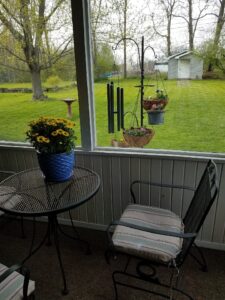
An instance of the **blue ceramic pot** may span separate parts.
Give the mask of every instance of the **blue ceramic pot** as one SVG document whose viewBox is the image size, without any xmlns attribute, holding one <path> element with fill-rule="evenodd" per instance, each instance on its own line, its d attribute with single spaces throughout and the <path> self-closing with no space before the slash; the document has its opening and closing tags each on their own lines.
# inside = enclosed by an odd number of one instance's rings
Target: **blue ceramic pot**
<svg viewBox="0 0 225 300">
<path fill-rule="evenodd" d="M 73 173 L 73 168 L 75 165 L 75 155 L 74 151 L 69 152 L 71 153 L 48 154 L 42 153 L 37 152 L 38 161 L 41 169 L 47 181 L 57 182 L 69 180 L 72 177 Z"/>
</svg>

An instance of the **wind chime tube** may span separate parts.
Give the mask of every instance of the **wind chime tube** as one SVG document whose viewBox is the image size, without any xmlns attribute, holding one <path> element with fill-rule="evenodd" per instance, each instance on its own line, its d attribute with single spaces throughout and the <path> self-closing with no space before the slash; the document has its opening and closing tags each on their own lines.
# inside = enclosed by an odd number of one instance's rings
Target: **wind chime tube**
<svg viewBox="0 0 225 300">
<path fill-rule="evenodd" d="M 109 83 L 108 85 L 107 83 L 107 96 L 108 112 L 108 132 L 111 133 L 111 110 L 110 112 L 111 108 L 111 103 L 110 105 L 111 101 L 110 96 L 111 96 L 110 89 L 111 88 Z"/>
<path fill-rule="evenodd" d="M 110 117 L 111 129 L 110 133 L 114 133 L 114 86 L 113 82 L 111 82 L 110 97 Z"/>
<path fill-rule="evenodd" d="M 121 95 L 120 96 L 120 103 L 121 101 L 120 105 L 121 109 L 120 110 L 121 116 L 120 114 L 121 124 L 121 128 L 124 129 L 124 91 L 122 87 L 120 90 Z"/>
<path fill-rule="evenodd" d="M 120 131 L 121 127 L 121 98 L 120 89 L 121 88 L 117 87 L 117 130 Z"/>
</svg>

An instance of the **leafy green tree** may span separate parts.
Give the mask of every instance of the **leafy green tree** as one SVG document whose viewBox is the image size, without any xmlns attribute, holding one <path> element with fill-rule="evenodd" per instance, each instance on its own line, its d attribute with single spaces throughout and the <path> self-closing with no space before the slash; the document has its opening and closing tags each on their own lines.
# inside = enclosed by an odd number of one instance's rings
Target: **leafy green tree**
<svg viewBox="0 0 225 300">
<path fill-rule="evenodd" d="M 71 26 L 71 18 L 68 18 L 69 11 L 69 0 L 52 0 L 48 2 L 45 0 L 0 0 L 0 20 L 2 24 L 2 36 L 4 36 L 0 43 L 0 47 L 6 51 L 13 57 L 12 62 L 7 62 L 8 66 L 18 70 L 24 70 L 18 63 L 14 63 L 14 60 L 23 64 L 30 73 L 33 91 L 33 100 L 43 99 L 44 97 L 41 80 L 41 72 L 45 69 L 50 68 L 62 57 L 67 54 L 68 48 L 71 43 L 71 30 L 69 30 L 69 26 Z"/>
<path fill-rule="evenodd" d="M 100 44 L 98 47 L 96 58 L 96 63 L 94 71 L 95 75 L 95 78 L 98 79 L 102 77 L 104 77 L 105 74 L 113 71 L 114 65 L 114 59 L 111 47 L 109 45 L 105 44 Z"/>
<path fill-rule="evenodd" d="M 215 44 L 213 39 L 203 43 L 199 51 L 201 56 L 203 57 L 204 61 L 205 68 L 208 72 L 212 72 L 212 69 L 209 70 L 209 65 L 213 66 L 220 70 L 225 74 L 225 41 L 221 40 L 221 42 L 215 48 Z"/>
</svg>

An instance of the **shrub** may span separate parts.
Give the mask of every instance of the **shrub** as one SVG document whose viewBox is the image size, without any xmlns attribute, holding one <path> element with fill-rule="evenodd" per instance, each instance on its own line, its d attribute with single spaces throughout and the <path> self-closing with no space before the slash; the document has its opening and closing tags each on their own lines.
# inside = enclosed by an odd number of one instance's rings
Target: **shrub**
<svg viewBox="0 0 225 300">
<path fill-rule="evenodd" d="M 59 77 L 60 76 L 55 75 L 53 76 L 48 77 L 46 81 L 46 85 L 52 87 L 58 87 L 62 81 Z"/>
</svg>

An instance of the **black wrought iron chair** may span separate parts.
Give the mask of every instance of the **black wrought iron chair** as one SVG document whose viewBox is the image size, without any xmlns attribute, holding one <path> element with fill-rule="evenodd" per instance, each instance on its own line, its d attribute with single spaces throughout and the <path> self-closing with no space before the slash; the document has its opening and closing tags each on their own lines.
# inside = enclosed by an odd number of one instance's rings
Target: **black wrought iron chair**
<svg viewBox="0 0 225 300">
<path fill-rule="evenodd" d="M 207 266 L 202 252 L 194 243 L 196 237 L 218 193 L 217 176 L 216 164 L 210 160 L 207 165 L 196 189 L 189 187 L 176 185 L 162 184 L 144 181 L 135 181 L 131 183 L 131 193 L 134 203 L 127 206 L 119 221 L 113 221 L 108 227 L 107 231 L 109 242 L 109 247 L 105 254 L 108 262 L 111 256 L 115 257 L 119 252 L 127 255 L 128 259 L 127 263 L 123 271 L 118 270 L 114 271 L 112 275 L 115 292 L 115 298 L 118 299 L 118 293 L 117 286 L 120 285 L 144 291 L 167 298 L 173 299 L 174 293 L 181 293 L 185 298 L 194 299 L 184 291 L 180 290 L 177 286 L 179 271 L 188 254 L 191 254 L 201 266 L 203 271 L 207 271 Z M 187 189 L 192 191 L 192 199 L 189 207 L 183 220 L 173 212 L 164 209 L 136 204 L 134 192 L 134 186 L 138 184 L 143 185 L 149 184 L 160 187 L 166 187 L 174 189 Z M 166 266 L 171 272 L 169 284 L 162 283 L 157 274 L 156 266 Z M 162 289 L 158 291 L 140 287 L 139 280 L 150 282 L 169 289 L 169 293 L 162 293 Z M 128 271 L 128 267 L 132 258 L 138 259 L 135 273 Z M 125 278 L 129 280 L 135 279 L 135 284 L 130 284 Z M 194 245 L 198 255 L 191 253 Z M 176 274 L 177 280 L 173 279 Z M 113 235 L 111 230 L 114 229 Z"/>
<path fill-rule="evenodd" d="M 28 269 L 21 265 L 14 265 L 9 268 L 1 264 L 0 265 L 0 299 L 9 300 L 29 300 L 34 299 L 35 283 L 34 281 L 30 280 L 30 273 Z"/>
<path fill-rule="evenodd" d="M 1 181 L 12 175 L 16 174 L 15 173 L 14 171 L 10 171 L 0 170 L 0 181 Z M 22 238 L 25 238 L 24 224 L 23 220 L 24 221 L 22 216 L 20 217 L 21 227 L 21 234 Z M 2 217 L 6 223 L 9 221 L 11 221 L 12 217 L 11 219 L 7 214 L 6 218 L 4 218 L 6 214 L 2 211 L 0 211 L 0 217 Z M 3 190 L 0 191 L 0 196 L 6 192 Z M 8 192 L 8 190 L 5 191 Z"/>
</svg>

